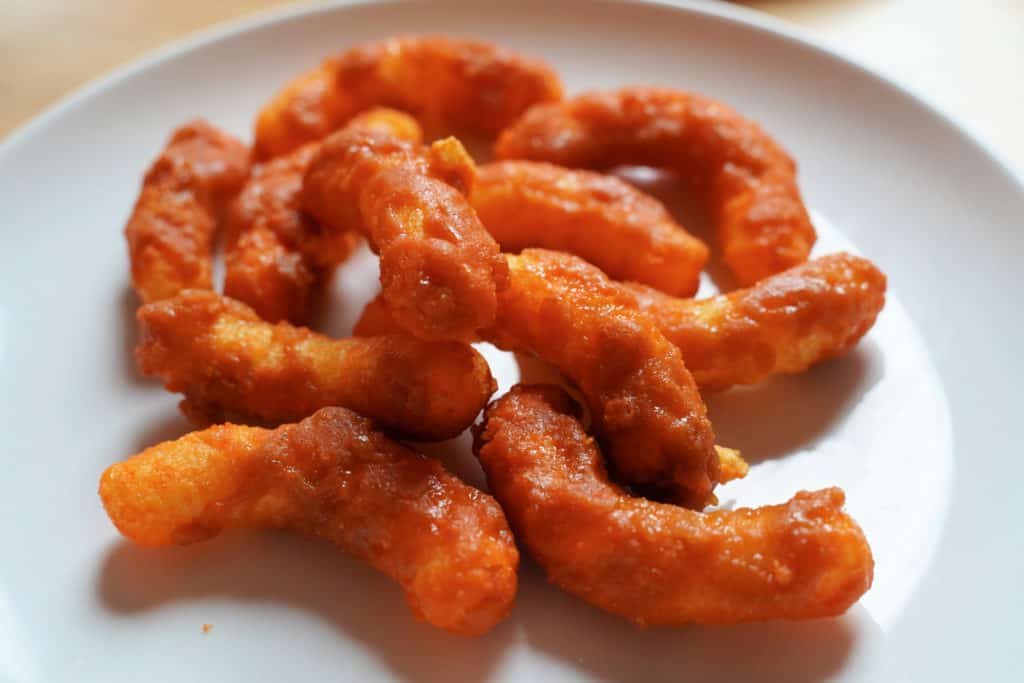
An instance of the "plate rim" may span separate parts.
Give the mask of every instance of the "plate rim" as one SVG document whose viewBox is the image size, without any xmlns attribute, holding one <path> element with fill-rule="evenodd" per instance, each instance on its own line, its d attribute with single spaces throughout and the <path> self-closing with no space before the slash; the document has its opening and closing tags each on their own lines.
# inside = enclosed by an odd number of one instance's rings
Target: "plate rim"
<svg viewBox="0 0 1024 683">
<path fill-rule="evenodd" d="M 45 132 L 48 126 L 63 126 L 66 118 L 79 118 L 74 108 L 94 102 L 138 76 L 144 77 L 146 71 L 246 33 L 275 27 L 293 20 L 309 20 L 322 15 L 362 7 L 410 5 L 409 0 L 329 0 L 313 4 L 269 9 L 207 27 L 143 54 L 108 72 L 73 89 L 11 132 L 0 144 L 0 171 L 9 170 L 10 156 L 41 141 L 37 135 Z M 981 137 L 957 119 L 909 88 L 815 40 L 801 35 L 799 30 L 771 17 L 742 7 L 691 0 L 589 0 L 594 3 L 629 11 L 630 5 L 671 10 L 684 21 L 700 17 L 783 41 L 792 47 L 809 50 L 812 58 L 826 60 L 823 67 L 848 68 L 850 76 L 870 79 L 869 83 L 885 89 L 906 106 L 915 108 L 918 115 L 932 117 L 933 122 L 941 123 L 943 136 L 953 135 L 953 141 L 969 143 L 968 149 L 978 150 L 980 164 L 988 163 L 990 169 L 998 169 L 996 176 L 1005 180 L 1008 196 L 1024 199 L 1024 178 Z M 942 535 L 948 538 L 950 519 L 955 510 L 953 498 L 950 502 Z M 934 561 L 943 551 L 941 542 L 936 548 Z M 914 589 L 913 601 L 922 589 L 920 582 Z"/>
</svg>

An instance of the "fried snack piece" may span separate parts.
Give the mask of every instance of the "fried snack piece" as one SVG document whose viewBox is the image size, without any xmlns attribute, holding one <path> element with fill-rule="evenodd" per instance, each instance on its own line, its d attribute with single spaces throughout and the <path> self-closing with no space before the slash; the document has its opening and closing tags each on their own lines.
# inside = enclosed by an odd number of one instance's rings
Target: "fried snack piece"
<svg viewBox="0 0 1024 683">
<path fill-rule="evenodd" d="M 242 185 L 249 171 L 248 150 L 240 141 L 201 120 L 195 120 L 178 128 L 145 175 L 140 193 L 125 229 L 134 288 L 144 303 L 171 297 L 186 288 L 212 288 L 212 245 L 221 211 Z"/>
<path fill-rule="evenodd" d="M 665 337 L 680 349 L 683 359 L 702 391 L 720 391 L 735 385 L 755 384 L 777 374 L 799 373 L 820 362 L 846 354 L 870 330 L 885 303 L 886 277 L 868 260 L 845 252 L 821 257 L 764 280 L 754 287 L 700 300 L 673 298 L 652 288 L 634 283 L 621 283 L 622 291 L 658 326 Z M 402 331 L 379 296 L 368 303 L 354 329 L 359 336 L 390 334 Z"/>
<path fill-rule="evenodd" d="M 652 495 L 667 497 L 681 504 L 700 509 L 715 500 L 712 492 L 716 482 L 744 477 L 747 468 L 737 452 L 715 446 L 705 407 L 678 352 L 649 319 L 636 310 L 632 297 L 595 267 L 570 254 L 529 248 L 519 255 L 506 255 L 510 266 L 510 286 L 500 294 L 498 316 L 494 326 L 481 330 L 476 340 L 485 340 L 505 350 L 533 353 L 552 364 L 579 386 L 600 437 L 606 442 L 617 475 Z M 393 334 L 401 330 L 384 299 L 380 295 L 368 303 L 354 329 L 357 336 Z M 719 457 L 727 459 L 725 472 L 720 468 Z"/>
<path fill-rule="evenodd" d="M 433 460 L 403 446 L 375 430 L 369 420 L 343 408 L 323 408 L 302 422 L 270 430 L 226 424 L 157 445 L 104 471 L 98 490 L 110 519 L 124 536 L 145 546 L 163 546 L 203 541 L 229 528 L 281 528 L 324 538 L 399 582 L 416 617 L 437 627 L 463 635 L 484 634 L 509 614 L 516 590 L 518 554 L 504 515 L 493 498 L 461 482 Z"/>
<path fill-rule="evenodd" d="M 309 321 L 313 303 L 333 273 L 335 267 L 348 257 L 357 242 L 357 233 L 326 236 L 320 225 L 300 209 L 299 198 L 303 177 L 319 145 L 310 143 L 290 153 L 254 167 L 248 181 L 231 206 L 227 219 L 225 294 L 249 305 L 265 320 L 275 322 L 284 320 L 302 325 Z M 357 115 L 346 127 L 381 131 L 417 144 L 422 141 L 422 132 L 413 118 L 394 110 L 376 108 Z"/>
<path fill-rule="evenodd" d="M 218 421 L 231 414 L 273 423 L 299 420 L 326 406 L 342 405 L 374 420 L 378 425 L 423 440 L 441 440 L 458 434 L 472 422 L 496 387 L 485 360 L 471 347 L 457 343 L 426 343 L 405 335 L 337 340 L 285 323 L 271 324 L 261 320 L 248 306 L 208 291 L 188 289 L 176 298 L 144 306 L 137 312 L 143 335 L 135 355 L 143 375 L 161 377 L 168 390 L 186 395 L 181 409 L 196 420 Z"/>
<path fill-rule="evenodd" d="M 376 131 L 416 144 L 421 144 L 423 140 L 423 130 L 414 117 L 404 112 L 392 108 L 380 106 L 370 108 L 351 118 L 344 127 L 350 129 Z"/>
<path fill-rule="evenodd" d="M 555 163 L 570 167 L 604 169 L 626 164 L 670 168 L 687 179 L 698 196 L 706 197 L 725 262 L 742 287 L 805 261 L 817 237 L 796 184 L 796 165 L 786 152 L 757 125 L 718 102 L 696 94 L 661 88 L 631 87 L 615 91 L 586 93 L 561 103 L 536 105 L 499 137 L 494 151 L 498 159 L 524 158 Z"/>
<path fill-rule="evenodd" d="M 481 332 L 481 336 L 502 349 L 531 352 L 553 364 L 580 388 L 590 408 L 597 434 L 606 445 L 616 473 L 627 482 L 684 505 L 700 508 L 707 503 L 719 478 L 719 459 L 714 447 L 714 436 L 703 402 L 677 348 L 663 336 L 652 322 L 629 304 L 628 297 L 597 268 L 570 254 L 529 248 L 517 256 L 507 255 L 510 267 L 510 285 L 501 295 L 498 316 L 493 328 Z"/>
<path fill-rule="evenodd" d="M 497 291 L 507 283 L 507 266 L 494 239 L 487 232 L 463 194 L 472 182 L 475 166 L 459 142 L 450 138 L 425 148 L 377 131 L 344 129 L 326 139 L 306 172 L 302 193 L 302 206 L 329 231 L 338 234 L 355 229 L 365 234 L 371 248 L 379 254 L 382 290 L 398 323 L 414 335 L 427 340 L 469 340 L 478 328 L 493 323 L 497 302 Z"/>
<path fill-rule="evenodd" d="M 749 465 L 743 458 L 739 450 L 716 445 L 715 448 L 719 458 L 720 470 L 720 479 L 719 483 L 723 484 L 732 481 L 745 478 L 749 471 Z"/>
<path fill-rule="evenodd" d="M 308 323 L 314 300 L 333 271 L 333 267 L 347 258 L 357 242 L 355 234 L 338 239 L 322 239 L 320 225 L 300 210 L 298 198 L 304 173 L 318 146 L 314 142 L 254 168 L 250 178 L 229 210 L 227 217 L 227 242 L 225 250 L 225 294 L 251 306 L 261 318 L 270 322 L 287 321 L 297 324 Z"/>
<path fill-rule="evenodd" d="M 470 199 L 484 225 L 506 252 L 517 252 L 531 246 L 574 253 L 597 266 L 614 279 L 638 281 L 675 296 L 692 296 L 697 290 L 701 271 L 708 258 L 707 247 L 677 224 L 660 202 L 616 177 L 585 171 L 575 171 L 551 164 L 525 161 L 502 161 L 479 167 Z"/>
<path fill-rule="evenodd" d="M 701 300 L 677 299 L 640 285 L 624 285 L 644 312 L 656 323 L 666 337 L 680 349 L 687 366 L 702 390 L 721 390 L 737 384 L 753 384 L 775 374 L 800 372 L 820 361 L 842 355 L 851 349 L 872 326 L 885 303 L 886 277 L 869 260 L 846 253 L 837 253 L 811 261 L 764 280 L 753 287 Z"/>
<path fill-rule="evenodd" d="M 487 408 L 484 425 L 476 430 L 475 450 L 486 474 L 489 487 L 503 507 L 518 540 L 546 572 L 550 581 L 597 607 L 640 624 L 732 623 L 782 619 L 806 619 L 838 615 L 850 607 L 871 585 L 874 565 L 871 551 L 857 523 L 842 511 L 844 493 L 838 488 L 798 493 L 786 504 L 703 513 L 632 497 L 609 480 L 597 448 L 572 415 L 570 399 L 557 388 L 519 386 Z"/>
<path fill-rule="evenodd" d="M 254 151 L 257 159 L 266 159 L 290 152 L 304 144 L 324 138 L 362 110 L 377 106 L 388 106 L 410 112 L 429 128 L 456 127 L 494 136 L 533 104 L 561 99 L 562 87 L 557 75 L 543 63 L 490 44 L 469 40 L 431 36 L 423 37 L 397 37 L 379 42 L 359 45 L 329 59 L 292 81 L 262 109 L 256 121 Z"/>
<path fill-rule="evenodd" d="M 387 303 L 379 293 L 367 303 L 355 324 L 353 330 L 353 336 L 362 337 L 368 337 L 404 333 L 404 328 L 396 322 Z M 474 337 L 471 342 L 483 341 L 477 337 Z"/>
</svg>

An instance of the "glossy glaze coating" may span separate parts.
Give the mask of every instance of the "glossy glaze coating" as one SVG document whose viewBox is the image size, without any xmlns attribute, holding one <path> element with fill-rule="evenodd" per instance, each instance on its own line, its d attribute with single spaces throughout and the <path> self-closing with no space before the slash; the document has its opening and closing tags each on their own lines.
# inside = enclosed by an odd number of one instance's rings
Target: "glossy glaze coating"
<svg viewBox="0 0 1024 683">
<path fill-rule="evenodd" d="M 595 432 L 605 445 L 617 476 L 656 495 L 700 509 L 707 503 L 719 478 L 719 461 L 714 446 L 714 436 L 704 404 L 677 348 L 666 339 L 652 322 L 636 310 L 615 283 L 595 267 L 577 257 L 560 252 L 530 249 L 517 256 L 509 255 L 510 285 L 503 293 L 495 326 L 481 333 L 483 338 L 504 349 L 533 353 L 554 365 L 581 389 L 593 416 Z"/>
<path fill-rule="evenodd" d="M 775 374 L 800 372 L 819 362 L 848 352 L 872 326 L 885 303 L 886 277 L 869 260 L 846 253 L 838 253 L 811 261 L 764 280 L 752 287 L 700 300 L 673 298 L 641 285 L 624 285 L 640 307 L 658 326 L 667 338 L 678 346 L 688 367 L 702 390 L 719 390 L 740 384 L 753 384 Z"/>
<path fill-rule="evenodd" d="M 300 207 L 300 193 L 304 175 L 320 145 L 309 143 L 287 154 L 253 167 L 252 173 L 228 212 L 224 294 L 250 305 L 263 319 L 272 322 L 287 321 L 297 324 L 308 324 L 314 303 L 337 265 L 348 257 L 358 240 L 358 233 L 330 235 Z M 381 131 L 418 144 L 422 138 L 422 132 L 413 118 L 394 110 L 375 108 L 354 117 L 346 127 Z"/>
<path fill-rule="evenodd" d="M 494 149 L 498 159 L 533 159 L 570 167 L 602 170 L 625 164 L 671 168 L 688 181 L 696 195 L 706 197 L 725 261 L 742 287 L 805 261 L 817 237 L 796 184 L 796 163 L 762 128 L 719 102 L 696 94 L 663 88 L 629 87 L 614 91 L 585 93 L 562 102 L 537 105 L 501 134 Z"/>
<path fill-rule="evenodd" d="M 544 63 L 488 43 L 435 36 L 406 36 L 360 45 L 329 59 L 286 85 L 260 112 L 256 122 L 254 152 L 262 160 L 290 152 L 304 144 L 324 138 L 361 111 L 376 106 L 388 106 L 411 113 L 430 129 L 465 128 L 492 136 L 513 121 L 532 104 L 560 99 L 563 88 L 556 74 Z"/>
<path fill-rule="evenodd" d="M 519 161 L 502 161 L 480 166 L 469 199 L 484 225 L 506 252 L 518 252 L 525 248 L 534 247 L 570 252 L 597 266 L 613 279 L 637 281 L 676 296 L 692 296 L 697 290 L 701 271 L 708 257 L 708 248 L 678 224 L 660 202 L 616 177 L 539 162 Z"/>
<path fill-rule="evenodd" d="M 307 170 L 302 191 L 302 207 L 334 235 L 356 229 L 366 237 L 372 249 L 379 254 L 382 290 L 398 323 L 414 335 L 427 340 L 469 340 L 476 330 L 493 322 L 497 304 L 497 290 L 506 285 L 507 267 L 497 244 L 483 226 L 463 193 L 469 190 L 476 166 L 457 140 L 448 137 L 426 148 L 377 131 L 344 129 L 326 139 Z"/>
<path fill-rule="evenodd" d="M 135 354 L 143 375 L 161 377 L 169 391 L 184 393 L 183 411 L 199 421 L 216 422 L 233 415 L 274 423 L 299 420 L 326 406 L 344 406 L 374 420 L 379 426 L 425 440 L 439 440 L 457 435 L 471 423 L 496 388 L 485 360 L 471 347 L 458 343 L 427 343 L 405 335 L 337 340 L 286 323 L 272 324 L 261 320 L 248 306 L 208 291 L 188 290 L 177 297 L 141 307 L 138 314 L 143 336 Z"/>
<path fill-rule="evenodd" d="M 110 519 L 125 536 L 142 545 L 162 546 L 203 541 L 229 528 L 280 528 L 322 537 L 399 582 L 415 615 L 432 625 L 464 635 L 479 635 L 489 630 L 509 613 L 516 591 L 518 554 L 504 515 L 493 498 L 461 482 L 435 461 L 405 447 L 374 430 L 370 421 L 342 408 L 324 408 L 302 422 L 270 430 L 226 424 L 213 427 L 153 447 L 104 471 L 100 483 L 100 495 Z"/>
<path fill-rule="evenodd" d="M 845 495 L 837 488 L 798 493 L 787 504 L 703 513 L 631 496 L 610 481 L 597 447 L 572 414 L 570 398 L 558 388 L 518 386 L 487 409 L 484 423 L 476 435 L 475 450 L 487 476 L 489 487 L 504 509 L 519 542 L 544 569 L 550 581 L 602 609 L 640 624 L 732 623 L 780 619 L 805 619 L 838 615 L 846 610 L 872 585 L 873 557 L 859 526 L 842 509 Z"/>
<path fill-rule="evenodd" d="M 221 211 L 242 185 L 249 171 L 248 150 L 240 141 L 201 120 L 196 120 L 177 128 L 144 177 L 140 193 L 125 229 L 134 288 L 143 302 L 155 301 L 173 296 L 185 288 L 212 288 L 212 247 Z"/>
</svg>

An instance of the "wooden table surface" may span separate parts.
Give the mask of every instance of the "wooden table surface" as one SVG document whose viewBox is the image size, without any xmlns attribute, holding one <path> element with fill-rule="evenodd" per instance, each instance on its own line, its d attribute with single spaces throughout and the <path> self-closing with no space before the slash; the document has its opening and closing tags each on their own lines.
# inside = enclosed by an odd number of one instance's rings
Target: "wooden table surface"
<svg viewBox="0 0 1024 683">
<path fill-rule="evenodd" d="M 975 131 L 1022 173 L 1024 170 L 1024 90 L 1019 73 L 1024 66 L 1024 5 L 1020 0 L 985 0 L 976 3 L 959 0 L 774 0 L 741 3 L 799 25 L 805 33 L 891 77 L 923 95 Z M 287 4 L 290 0 L 0 0 L 0 138 L 73 88 L 152 49 L 219 22 Z"/>
</svg>

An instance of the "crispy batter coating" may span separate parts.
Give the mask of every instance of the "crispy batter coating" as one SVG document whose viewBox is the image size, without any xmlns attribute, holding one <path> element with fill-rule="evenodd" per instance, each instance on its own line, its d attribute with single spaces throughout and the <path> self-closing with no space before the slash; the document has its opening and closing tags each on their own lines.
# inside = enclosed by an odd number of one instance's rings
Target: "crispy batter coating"
<svg viewBox="0 0 1024 683">
<path fill-rule="evenodd" d="M 410 112 L 431 129 L 456 127 L 494 136 L 533 104 L 561 99 L 562 87 L 557 75 L 544 63 L 480 41 L 430 36 L 425 37 L 398 37 L 357 46 L 329 59 L 292 81 L 262 109 L 256 122 L 254 152 L 258 159 L 266 159 L 290 152 L 308 142 L 323 139 L 360 111 L 376 106 L 388 106 Z"/>
<path fill-rule="evenodd" d="M 345 126 L 348 129 L 377 131 L 416 144 L 421 144 L 423 140 L 423 130 L 414 117 L 402 111 L 386 107 L 372 107 L 351 118 Z"/>
<path fill-rule="evenodd" d="M 282 528 L 322 537 L 399 582 L 415 615 L 434 626 L 464 635 L 479 635 L 489 630 L 509 614 L 516 590 L 518 554 L 504 515 L 493 498 L 459 481 L 437 462 L 407 448 L 374 430 L 369 421 L 343 408 L 324 408 L 302 422 L 270 430 L 226 424 L 155 446 L 104 471 L 98 491 L 111 520 L 124 535 L 142 545 L 162 546 L 203 541 L 229 528 Z"/>
<path fill-rule="evenodd" d="M 145 175 L 140 193 L 125 229 L 134 288 L 144 303 L 172 297 L 184 288 L 212 288 L 212 247 L 221 211 L 242 185 L 249 171 L 248 150 L 241 142 L 204 121 L 195 120 L 178 128 Z"/>
<path fill-rule="evenodd" d="M 585 171 L 576 171 L 547 163 L 523 161 L 502 161 L 479 167 L 470 199 L 482 222 L 506 252 L 517 252 L 531 246 L 574 253 L 597 266 L 614 279 L 638 281 L 675 296 L 692 296 L 697 290 L 701 271 L 708 258 L 707 247 L 677 224 L 660 202 L 616 177 Z"/>
<path fill-rule="evenodd" d="M 845 494 L 838 488 L 799 493 L 786 504 L 703 513 L 632 497 L 609 480 L 596 445 L 570 413 L 569 397 L 555 387 L 517 387 L 489 407 L 483 427 L 477 431 L 475 448 L 491 490 L 503 507 L 518 540 L 558 586 L 600 608 L 640 624 L 731 623 L 783 619 L 807 619 L 842 614 L 871 586 L 873 572 L 872 553 L 858 525 L 842 509 Z"/>
<path fill-rule="evenodd" d="M 356 233 L 326 236 L 318 223 L 300 209 L 300 193 L 304 174 L 319 146 L 315 143 L 310 143 L 289 153 L 254 167 L 248 181 L 232 204 L 227 217 L 227 230 L 225 294 L 249 305 L 264 319 L 273 322 L 285 320 L 297 324 L 305 324 L 309 321 L 313 305 L 337 265 L 349 256 L 357 241 Z M 346 127 L 381 131 L 418 144 L 422 139 L 422 133 L 416 121 L 404 113 L 378 107 L 357 115 Z"/>
<path fill-rule="evenodd" d="M 396 322 L 387 303 L 382 296 L 379 294 L 367 302 L 353 328 L 353 336 L 368 337 L 404 333 L 403 327 Z M 482 341 L 478 338 L 473 338 L 473 342 Z"/>
<path fill-rule="evenodd" d="M 570 254 L 529 248 L 517 256 L 507 256 L 510 267 L 510 285 L 502 294 L 496 325 L 481 335 L 502 349 L 531 352 L 548 361 L 579 386 L 591 410 L 597 434 L 607 446 L 616 474 L 627 482 L 684 505 L 700 508 L 706 504 L 719 477 L 719 459 L 714 447 L 714 436 L 703 402 L 677 348 L 663 336 L 654 324 L 630 305 L 627 296 L 597 268 Z"/>
<path fill-rule="evenodd" d="M 720 482 L 721 484 L 740 479 L 745 478 L 749 471 L 749 465 L 743 458 L 739 450 L 716 445 L 715 448 L 719 458 L 720 468 Z"/>
<path fill-rule="evenodd" d="M 764 280 L 753 287 L 701 300 L 677 299 L 640 285 L 624 285 L 669 340 L 679 347 L 687 365 L 702 390 L 721 390 L 737 384 L 753 384 L 775 374 L 800 372 L 820 361 L 842 355 L 851 349 L 872 326 L 885 303 L 886 277 L 869 260 L 846 253 L 838 253 L 811 261 Z"/>
<path fill-rule="evenodd" d="M 735 385 L 755 384 L 777 374 L 799 373 L 818 363 L 848 353 L 871 328 L 885 303 L 886 277 L 869 260 L 844 252 L 818 258 L 762 281 L 753 287 L 699 300 L 675 298 L 647 286 L 634 283 L 621 283 L 622 292 L 659 327 L 663 335 L 678 347 L 687 366 L 702 391 L 720 391 Z M 379 296 L 368 303 L 355 327 L 355 335 L 371 336 L 401 332 L 384 301 Z"/>
<path fill-rule="evenodd" d="M 680 173 L 708 203 L 725 261 L 742 287 L 805 261 L 817 237 L 796 184 L 796 163 L 763 129 L 720 103 L 700 95 L 662 88 L 630 87 L 615 91 L 586 93 L 560 103 L 537 105 L 500 135 L 494 151 L 498 159 L 520 158 L 547 161 L 569 167 L 603 169 L 625 164 L 670 168 Z"/>
<path fill-rule="evenodd" d="M 352 229 L 361 231 L 379 256 L 383 296 L 388 300 L 397 322 L 414 335 L 427 340 L 469 340 L 479 328 L 494 322 L 498 290 L 507 283 L 507 267 L 497 244 L 484 227 L 460 190 L 467 191 L 476 167 L 459 142 L 450 138 L 433 144 L 429 149 L 374 131 L 344 129 L 330 136 L 322 145 L 306 173 L 302 193 L 302 206 L 328 230 L 339 234 Z"/>
<path fill-rule="evenodd" d="M 485 360 L 471 347 L 458 343 L 427 343 L 405 335 L 337 340 L 285 323 L 271 324 L 261 320 L 248 306 L 208 291 L 189 289 L 175 298 L 144 306 L 137 312 L 144 336 L 135 354 L 143 375 L 161 377 L 169 391 L 184 393 L 183 411 L 195 418 L 216 421 L 234 415 L 275 423 L 298 420 L 325 406 L 344 406 L 372 419 L 380 426 L 427 441 L 452 437 L 470 425 L 496 387 Z"/>
<path fill-rule="evenodd" d="M 580 388 L 600 437 L 605 441 L 618 476 L 652 495 L 663 496 L 697 509 L 713 501 L 714 484 L 746 476 L 746 465 L 737 451 L 713 445 L 714 437 L 703 403 L 678 351 L 636 307 L 631 295 L 595 267 L 570 254 L 528 248 L 519 255 L 506 255 L 510 266 L 510 285 L 500 294 L 498 316 L 494 326 L 480 331 L 479 338 L 507 350 L 533 353 L 554 365 Z M 393 335 L 401 330 L 385 300 L 379 296 L 367 303 L 354 329 L 357 336 Z"/>
<path fill-rule="evenodd" d="M 227 242 L 225 252 L 225 294 L 251 306 L 261 318 L 271 322 L 288 321 L 297 324 L 307 323 L 315 300 L 336 264 L 347 258 L 356 243 L 356 235 L 328 240 L 323 238 L 320 225 L 299 209 L 299 195 L 305 170 L 318 145 L 313 143 L 266 163 L 255 166 L 249 180 L 231 206 L 227 216 Z"/>
</svg>

